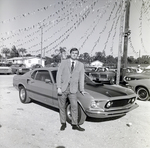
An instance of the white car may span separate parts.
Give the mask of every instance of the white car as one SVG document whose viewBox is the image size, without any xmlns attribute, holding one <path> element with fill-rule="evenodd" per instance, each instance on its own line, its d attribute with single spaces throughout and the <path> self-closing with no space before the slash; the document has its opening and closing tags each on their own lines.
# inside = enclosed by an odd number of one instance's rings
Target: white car
<svg viewBox="0 0 150 148">
<path fill-rule="evenodd" d="M 12 72 L 11 67 L 7 66 L 8 65 L 4 63 L 0 63 L 0 74 L 12 74 Z"/>
</svg>

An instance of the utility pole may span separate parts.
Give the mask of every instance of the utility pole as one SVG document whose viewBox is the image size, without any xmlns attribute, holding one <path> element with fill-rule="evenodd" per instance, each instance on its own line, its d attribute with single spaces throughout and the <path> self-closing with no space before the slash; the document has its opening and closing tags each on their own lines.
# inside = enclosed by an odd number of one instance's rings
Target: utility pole
<svg viewBox="0 0 150 148">
<path fill-rule="evenodd" d="M 43 42 L 43 26 L 40 27 L 41 31 L 41 66 L 42 64 L 42 54 Z"/>
<path fill-rule="evenodd" d="M 38 24 L 40 25 L 41 33 L 41 66 L 42 64 L 42 56 L 43 44 L 43 25 Z M 45 52 L 44 55 L 45 56 Z M 44 57 L 44 58 L 45 58 L 46 57 Z"/>
<path fill-rule="evenodd" d="M 127 58 L 128 44 L 128 37 L 130 34 L 131 33 L 129 29 L 129 23 L 130 9 L 130 0 L 126 0 L 125 7 L 126 10 L 125 15 L 125 24 L 124 33 L 124 37 L 123 52 L 123 62 L 122 67 L 123 65 L 122 69 L 123 67 L 122 72 L 122 81 L 123 79 L 126 74 L 127 62 Z"/>
<path fill-rule="evenodd" d="M 121 17 L 120 22 L 120 30 L 119 39 L 118 54 L 118 58 L 117 71 L 117 75 L 116 84 L 119 85 L 120 79 L 120 73 L 121 61 L 122 47 L 123 34 L 124 20 L 125 6 L 125 0 L 123 0 Z"/>
</svg>

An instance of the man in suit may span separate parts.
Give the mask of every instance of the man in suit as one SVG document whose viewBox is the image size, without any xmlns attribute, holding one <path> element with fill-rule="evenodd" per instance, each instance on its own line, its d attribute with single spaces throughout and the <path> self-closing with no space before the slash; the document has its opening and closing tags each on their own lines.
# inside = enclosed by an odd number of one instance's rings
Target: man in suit
<svg viewBox="0 0 150 148">
<path fill-rule="evenodd" d="M 65 111 L 66 101 L 66 100 L 68 96 L 71 105 L 72 123 L 72 128 L 73 130 L 84 131 L 85 129 L 80 127 L 78 124 L 77 119 L 78 121 L 78 111 L 77 96 L 77 92 L 80 91 L 83 96 L 86 92 L 84 90 L 84 67 L 83 63 L 79 62 L 77 59 L 77 58 L 79 54 L 79 50 L 77 48 L 73 48 L 70 50 L 70 54 L 71 58 L 70 59 L 62 60 L 62 61 L 59 66 L 57 74 L 57 86 L 59 107 L 60 114 L 60 118 L 61 126 L 60 130 L 65 130 L 66 126 L 66 109 Z"/>
</svg>

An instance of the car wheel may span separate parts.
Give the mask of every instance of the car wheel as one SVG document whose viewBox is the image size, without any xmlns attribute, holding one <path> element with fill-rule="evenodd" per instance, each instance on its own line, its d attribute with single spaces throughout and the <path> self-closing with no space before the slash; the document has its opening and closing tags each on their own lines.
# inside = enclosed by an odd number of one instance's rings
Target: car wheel
<svg viewBox="0 0 150 148">
<path fill-rule="evenodd" d="M 115 84 L 115 78 L 111 78 L 110 81 L 111 86 L 112 85 Z"/>
<path fill-rule="evenodd" d="M 78 103 L 78 123 L 79 125 L 83 124 L 86 118 L 86 115 Z M 66 112 L 67 122 L 71 124 L 72 115 L 71 114 L 71 107 L 70 103 L 67 103 L 66 110 Z"/>
<path fill-rule="evenodd" d="M 26 89 L 22 86 L 19 88 L 19 97 L 21 102 L 24 103 L 29 103 L 31 100 L 27 95 Z"/>
<path fill-rule="evenodd" d="M 149 94 L 147 89 L 143 87 L 139 87 L 137 90 L 138 99 L 144 101 L 148 100 L 149 98 Z"/>
</svg>

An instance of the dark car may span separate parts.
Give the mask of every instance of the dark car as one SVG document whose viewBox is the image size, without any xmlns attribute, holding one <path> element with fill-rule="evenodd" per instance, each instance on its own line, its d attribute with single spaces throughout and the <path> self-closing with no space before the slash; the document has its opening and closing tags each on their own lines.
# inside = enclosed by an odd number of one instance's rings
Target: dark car
<svg viewBox="0 0 150 148">
<path fill-rule="evenodd" d="M 11 67 L 13 75 L 14 74 L 23 74 L 31 70 L 29 69 L 31 68 L 27 68 L 25 64 L 13 64 Z"/>
<path fill-rule="evenodd" d="M 89 69 L 88 71 L 86 67 L 85 69 L 85 73 L 94 81 L 104 83 L 114 84 L 115 83 L 116 75 L 115 71 L 111 71 L 106 67 L 100 67 L 96 68 L 91 68 L 91 72 Z"/>
<path fill-rule="evenodd" d="M 140 73 L 138 73 L 130 74 L 124 77 L 124 81 L 127 82 L 133 80 L 146 79 L 150 79 L 150 69 L 145 69 Z"/>
<path fill-rule="evenodd" d="M 31 66 L 30 69 L 32 70 L 38 68 L 40 68 L 44 67 L 40 64 L 35 64 Z"/>
<path fill-rule="evenodd" d="M 85 120 L 87 116 L 95 118 L 105 118 L 122 116 L 139 106 L 135 103 L 136 99 L 136 95 L 133 90 L 119 86 L 120 85 L 106 85 L 98 83 L 91 81 L 89 77 L 85 74 L 85 91 L 88 92 L 84 95 L 83 95 L 79 92 L 77 92 L 78 104 L 78 118 L 79 124 L 82 124 Z M 56 83 L 57 67 L 50 67 L 48 68 L 39 68 L 32 70 L 28 72 L 23 75 L 15 75 L 13 78 L 13 86 L 17 88 L 19 90 L 19 94 L 20 100 L 23 103 L 28 103 L 32 101 L 33 100 L 58 108 L 58 103 L 57 88 Z M 67 99 L 66 108 L 66 112 L 67 120 L 70 124 L 71 122 L 71 107 L 69 101 L 69 99 Z"/>
<path fill-rule="evenodd" d="M 130 88 L 135 91 L 136 94 L 137 92 L 138 98 L 139 100 L 146 101 L 150 99 L 150 79 L 140 79 L 138 80 L 134 80 L 128 81 L 127 87 Z"/>
</svg>

